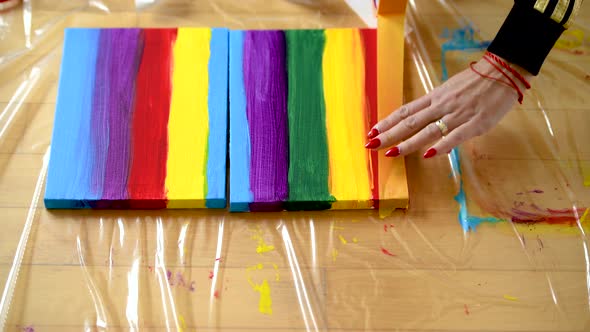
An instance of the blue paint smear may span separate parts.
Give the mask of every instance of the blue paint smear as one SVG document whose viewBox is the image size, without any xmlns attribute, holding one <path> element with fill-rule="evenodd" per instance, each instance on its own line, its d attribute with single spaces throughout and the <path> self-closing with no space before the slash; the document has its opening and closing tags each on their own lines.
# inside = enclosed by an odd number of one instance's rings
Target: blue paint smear
<svg viewBox="0 0 590 332">
<path fill-rule="evenodd" d="M 208 66 L 209 74 L 208 111 L 209 117 L 208 156 L 206 173 L 207 181 L 206 208 L 225 208 L 226 204 L 226 158 L 227 144 L 228 70 L 228 29 L 212 29 L 210 45 L 210 57 Z"/>
<path fill-rule="evenodd" d="M 485 50 L 490 45 L 491 41 L 479 41 L 475 39 L 475 30 L 471 25 L 467 25 L 458 29 L 450 30 L 445 28 L 442 33 L 441 38 L 450 39 L 441 45 L 441 51 L 442 82 L 448 80 L 448 72 L 446 64 L 446 52 L 451 51 L 457 51 L 472 52 Z M 465 194 L 458 147 L 451 150 L 450 157 L 452 172 L 450 177 L 454 176 L 459 179 L 459 192 L 454 198 L 460 206 L 458 218 L 460 224 L 464 231 L 475 231 L 476 227 L 483 222 L 497 222 L 502 220 L 494 217 L 481 217 L 470 215 L 468 211 L 466 195 Z"/>
<path fill-rule="evenodd" d="M 451 31 L 449 29 L 445 28 L 441 34 L 441 38 L 450 39 L 441 45 L 441 55 L 442 77 L 443 82 L 448 79 L 448 72 L 446 64 L 446 53 L 450 51 L 457 51 L 474 52 L 484 50 L 491 44 L 491 41 L 478 41 L 475 37 L 475 30 L 470 24 L 465 26 Z"/>
<path fill-rule="evenodd" d="M 45 208 L 90 208 L 89 204 L 83 203 L 87 200 L 95 200 L 100 198 L 97 194 L 93 194 L 90 189 L 91 176 L 94 159 L 90 138 L 92 106 L 100 30 L 96 29 L 66 29 L 65 33 L 64 46 L 52 141 L 45 198 Z"/>
<path fill-rule="evenodd" d="M 451 152 L 450 157 L 452 170 L 454 175 L 459 178 L 459 193 L 453 198 L 460 204 L 460 209 L 458 219 L 464 231 L 468 231 L 470 230 L 475 231 L 476 227 L 483 222 L 497 222 L 502 220 L 494 217 L 479 217 L 471 215 L 468 212 L 466 195 L 465 194 L 463 182 L 459 155 L 458 148 L 454 148 Z"/>
<path fill-rule="evenodd" d="M 229 145 L 230 153 L 230 204 L 229 209 L 233 212 L 244 212 L 249 210 L 249 203 L 253 201 L 253 194 L 250 189 L 250 142 L 249 129 L 246 112 L 246 99 L 243 72 L 243 55 L 244 31 L 230 31 L 230 44 L 229 62 L 230 70 L 230 141 Z"/>
</svg>

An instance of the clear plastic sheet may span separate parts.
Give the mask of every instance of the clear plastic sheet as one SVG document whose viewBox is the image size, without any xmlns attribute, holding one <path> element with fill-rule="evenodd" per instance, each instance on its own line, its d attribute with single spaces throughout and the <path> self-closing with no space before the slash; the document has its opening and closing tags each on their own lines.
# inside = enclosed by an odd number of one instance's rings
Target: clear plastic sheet
<svg viewBox="0 0 590 332">
<path fill-rule="evenodd" d="M 411 202 L 409 210 L 382 217 L 378 211 L 242 214 L 208 211 L 46 211 L 42 202 L 64 28 L 71 26 L 100 27 L 125 26 L 227 26 L 233 28 L 312 28 L 374 25 L 374 17 L 363 1 L 307 0 L 230 0 L 40 1 L 25 0 L 22 5 L 0 14 L 0 213 L 3 228 L 0 234 L 0 326 L 7 331 L 174 331 L 361 331 L 590 331 L 590 255 L 587 237 L 590 201 L 590 62 L 589 7 L 584 5 L 576 23 L 558 42 L 522 106 L 514 108 L 492 132 L 474 139 L 447 157 L 423 160 L 418 153 L 407 158 Z M 512 6 L 512 0 L 411 0 L 407 10 L 405 97 L 407 101 L 426 93 L 479 57 Z"/>
</svg>

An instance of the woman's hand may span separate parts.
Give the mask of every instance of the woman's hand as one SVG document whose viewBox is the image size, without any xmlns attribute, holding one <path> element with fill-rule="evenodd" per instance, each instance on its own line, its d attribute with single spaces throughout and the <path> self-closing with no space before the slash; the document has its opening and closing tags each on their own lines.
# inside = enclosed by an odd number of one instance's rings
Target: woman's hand
<svg viewBox="0 0 590 332">
<path fill-rule="evenodd" d="M 456 146 L 474 137 L 482 135 L 494 127 L 513 106 L 518 99 L 518 94 L 514 88 L 488 78 L 484 78 L 469 68 L 449 79 L 449 80 L 426 95 L 403 106 L 375 125 L 368 135 L 369 141 L 365 147 L 372 149 L 381 149 L 393 147 L 386 152 L 386 156 L 393 157 L 410 154 L 435 142 L 424 154 L 424 158 L 429 158 L 441 153 L 448 153 Z M 481 74 L 508 82 L 506 78 L 486 60 L 482 59 L 472 66 Z M 525 91 L 525 85 L 508 73 L 521 91 Z M 533 75 L 524 75 L 526 71 L 519 70 L 529 82 Z M 435 123 L 440 118 L 444 124 L 442 129 Z M 445 124 L 447 128 L 446 136 L 442 137 Z"/>
</svg>

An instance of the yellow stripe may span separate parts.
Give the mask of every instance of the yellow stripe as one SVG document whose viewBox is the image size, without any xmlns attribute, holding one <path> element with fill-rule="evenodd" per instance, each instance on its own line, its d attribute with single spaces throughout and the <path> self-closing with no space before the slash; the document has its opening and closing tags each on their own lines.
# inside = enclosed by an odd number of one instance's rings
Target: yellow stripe
<svg viewBox="0 0 590 332">
<path fill-rule="evenodd" d="M 551 20 L 552 19 L 558 23 L 561 23 L 564 17 L 566 12 L 569 5 L 570 0 L 559 0 L 551 16 Z"/>
<path fill-rule="evenodd" d="M 544 13 L 548 5 L 549 1 L 550 0 L 537 0 L 534 6 L 534 8 L 542 13 Z"/>
<path fill-rule="evenodd" d="M 569 28 L 574 21 L 578 13 L 580 8 L 583 1 L 584 0 L 572 0 L 575 1 L 573 9 L 568 19 L 564 25 L 564 28 Z"/>
<path fill-rule="evenodd" d="M 169 149 L 168 153 L 166 185 L 168 202 L 168 208 L 192 208 L 205 207 L 206 189 L 206 163 L 208 132 L 208 63 L 210 55 L 209 47 L 211 36 L 211 29 L 179 28 L 176 42 L 174 47 L 173 88 L 168 129 L 169 133 Z"/>
<path fill-rule="evenodd" d="M 327 29 L 325 47 L 323 57 L 323 70 L 324 92 L 326 108 L 326 120 L 330 166 L 330 192 L 338 201 L 331 207 L 335 209 L 348 208 L 364 208 L 370 206 L 371 195 L 370 190 L 369 164 L 368 151 L 364 148 L 365 140 L 365 122 L 364 67 L 364 55 L 360 33 L 355 29 Z"/>
</svg>

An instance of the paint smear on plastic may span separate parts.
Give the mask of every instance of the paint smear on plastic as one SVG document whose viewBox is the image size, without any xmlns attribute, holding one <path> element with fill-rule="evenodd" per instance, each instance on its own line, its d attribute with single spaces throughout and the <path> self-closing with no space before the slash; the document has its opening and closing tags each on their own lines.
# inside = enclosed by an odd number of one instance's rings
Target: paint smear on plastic
<svg viewBox="0 0 590 332">
<path fill-rule="evenodd" d="M 581 171 L 583 178 L 583 182 L 584 186 L 589 187 L 590 187 L 590 164 L 586 165 L 583 164 L 581 167 Z"/>
<path fill-rule="evenodd" d="M 584 223 L 586 220 L 590 212 L 590 208 L 587 208 L 580 219 L 580 223 Z"/>
<path fill-rule="evenodd" d="M 397 256 L 386 249 L 385 248 L 381 248 L 381 252 L 386 255 L 394 257 Z"/>
<path fill-rule="evenodd" d="M 272 306 L 272 300 L 271 296 L 270 287 L 267 280 L 265 278 L 261 285 L 256 285 L 253 290 L 257 291 L 260 295 L 259 304 L 259 312 L 263 314 L 270 315 L 273 313 Z"/>
<path fill-rule="evenodd" d="M 339 238 L 342 244 L 346 245 L 348 243 L 346 239 L 341 235 L 338 235 Z"/>
<path fill-rule="evenodd" d="M 266 253 L 275 250 L 275 249 L 274 245 L 270 245 L 265 242 L 262 231 L 260 229 L 256 229 L 251 237 L 251 239 L 257 241 L 257 245 L 256 252 L 259 254 Z"/>
<path fill-rule="evenodd" d="M 179 314 L 178 317 L 180 330 L 181 332 L 187 329 L 185 320 L 183 316 Z"/>
</svg>

